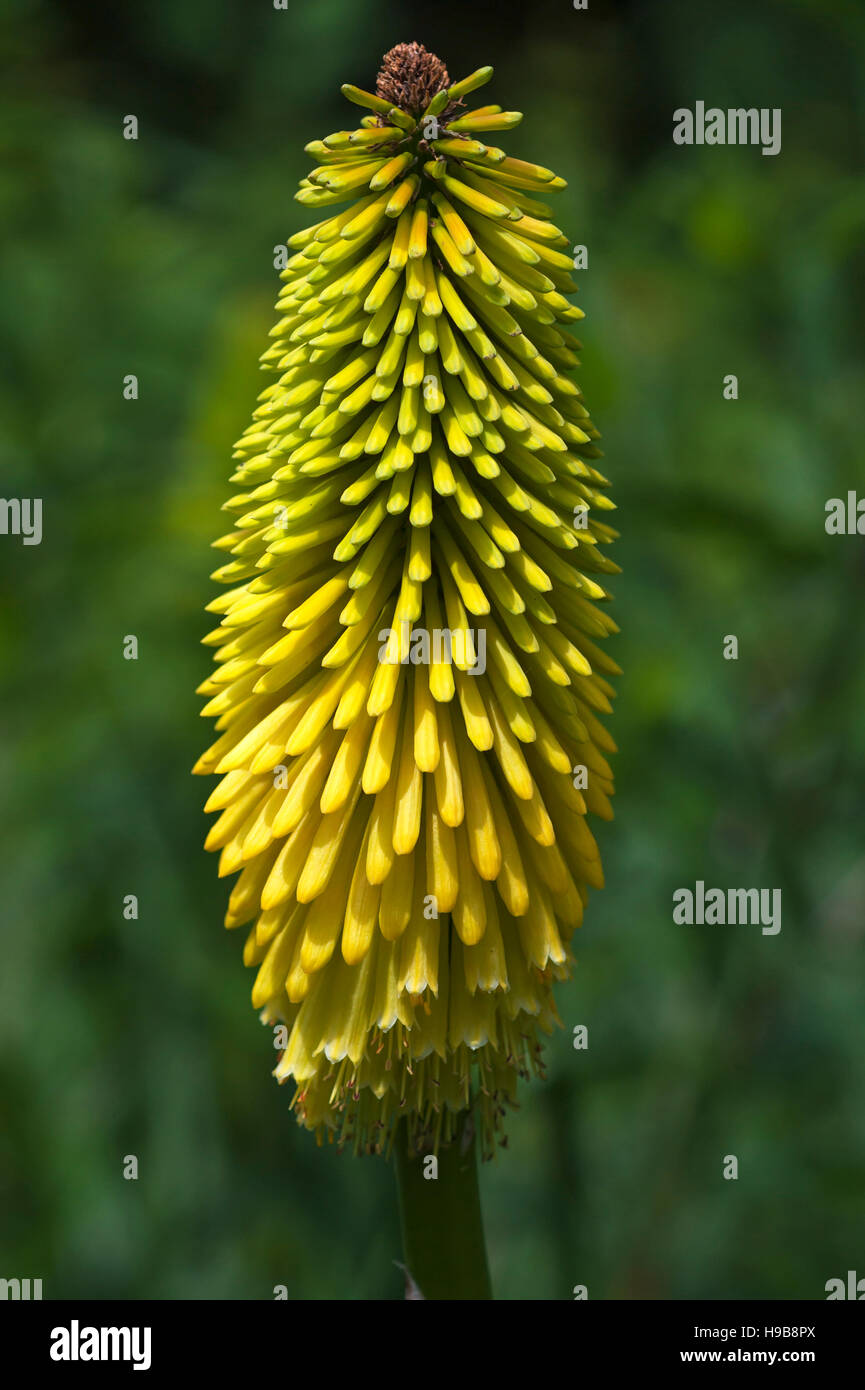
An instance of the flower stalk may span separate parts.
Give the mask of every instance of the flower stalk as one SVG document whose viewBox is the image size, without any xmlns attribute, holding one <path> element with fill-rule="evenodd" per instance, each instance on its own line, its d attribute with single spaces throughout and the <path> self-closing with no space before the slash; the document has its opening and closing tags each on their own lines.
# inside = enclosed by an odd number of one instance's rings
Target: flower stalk
<svg viewBox="0 0 865 1390">
<path fill-rule="evenodd" d="M 549 168 L 512 156 L 488 139 L 516 128 L 522 115 L 471 97 L 493 77 L 486 67 L 453 84 L 443 63 L 418 44 L 401 44 L 386 55 L 375 93 L 345 85 L 354 125 L 305 146 L 315 164 L 294 196 L 317 220 L 288 238 L 272 339 L 260 362 L 272 376 L 235 451 L 230 529 L 215 543 L 225 559 L 212 577 L 227 587 L 209 606 L 219 624 L 203 641 L 215 648 L 215 669 L 200 688 L 219 736 L 194 769 L 221 778 L 205 808 L 220 813 L 206 839 L 223 875 L 237 874 L 224 925 L 245 928 L 244 963 L 257 970 L 251 998 L 264 1023 L 278 1031 L 277 1080 L 292 1083 L 296 1118 L 319 1139 L 367 1153 L 397 1152 L 409 1271 L 427 1297 L 489 1297 L 474 1156 L 492 1156 L 520 1080 L 543 1072 L 541 1038 L 559 1023 L 552 986 L 571 975 L 573 937 L 604 874 L 588 818 L 611 819 L 613 742 L 599 716 L 610 712 L 616 666 L 600 644 L 617 628 L 605 611 L 607 577 L 619 571 L 604 551 L 615 536 L 596 429 L 570 371 L 579 365 L 572 246 L 547 203 L 566 183 Z M 412 1154 L 441 1163 L 434 1180 Z"/>
<path fill-rule="evenodd" d="M 429 1300 L 490 1300 L 492 1296 L 481 1210 L 478 1177 L 477 1142 L 471 1111 L 461 1114 L 455 1142 L 434 1155 L 414 1152 L 410 1143 L 408 1126 L 403 1122 L 397 1128 L 394 1149 L 406 1270 L 406 1297 L 418 1297 Z"/>
</svg>

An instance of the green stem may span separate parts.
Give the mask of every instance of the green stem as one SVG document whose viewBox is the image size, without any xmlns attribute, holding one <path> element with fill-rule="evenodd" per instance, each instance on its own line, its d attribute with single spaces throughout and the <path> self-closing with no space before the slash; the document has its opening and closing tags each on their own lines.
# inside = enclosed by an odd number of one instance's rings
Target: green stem
<svg viewBox="0 0 865 1390">
<path fill-rule="evenodd" d="M 490 1300 L 492 1296 L 483 1229 L 478 1182 L 476 1142 L 468 1113 L 461 1117 L 455 1141 L 437 1155 L 437 1177 L 423 1175 L 430 1170 L 430 1156 L 409 1154 L 405 1121 L 399 1125 L 394 1145 L 404 1251 L 408 1273 L 425 1300 Z"/>
</svg>

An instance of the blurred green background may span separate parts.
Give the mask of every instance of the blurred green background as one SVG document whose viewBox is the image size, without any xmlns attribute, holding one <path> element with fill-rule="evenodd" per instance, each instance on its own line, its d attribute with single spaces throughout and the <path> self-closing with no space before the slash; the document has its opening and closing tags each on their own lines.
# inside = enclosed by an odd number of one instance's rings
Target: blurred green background
<svg viewBox="0 0 865 1390">
<path fill-rule="evenodd" d="M 865 8 L 848 0 L 598 3 L 579 13 L 565 0 L 416 7 L 379 0 L 290 0 L 289 11 L 225 0 L 121 6 L 6 0 L 0 97 L 0 302 L 3 316 L 2 495 L 44 498 L 43 544 L 2 537 L 2 971 L 0 975 L 0 1276 L 44 1278 L 44 1296 L 268 1299 L 279 1283 L 296 1299 L 401 1298 L 393 1172 L 384 1163 L 316 1149 L 271 1077 L 273 1043 L 252 1010 L 237 938 L 221 928 L 227 890 L 203 848 L 205 783 L 188 772 L 209 737 L 194 690 L 210 666 L 201 638 L 233 442 L 249 420 L 277 289 L 272 248 L 311 219 L 292 199 L 306 142 L 347 124 L 340 82 L 372 86 L 383 50 L 415 38 L 442 55 L 454 79 L 489 61 L 497 71 L 488 99 L 527 113 L 508 148 L 567 176 L 557 220 L 590 253 L 577 300 L 586 311 L 581 385 L 601 431 L 618 511 L 615 655 L 625 671 L 612 732 L 619 742 L 617 820 L 599 831 L 609 887 L 590 904 L 573 981 L 558 994 L 564 1029 L 549 1042 L 549 1083 L 529 1086 L 509 1127 L 511 1146 L 481 1172 L 493 1275 L 499 1298 L 568 1299 L 584 1283 L 591 1299 L 824 1298 L 824 1283 L 865 1261 L 863 953 L 865 930 L 865 540 L 824 533 L 825 500 L 864 487 L 863 318 L 865 314 Z M 672 111 L 695 104 L 783 108 L 783 151 L 673 145 Z M 672 891 L 695 883 L 783 889 L 783 928 L 674 926 Z M 121 139 L 123 115 L 138 115 L 139 141 Z M 739 1156 L 739 1181 L 721 1179 L 725 1154 Z M 122 1180 L 125 1154 L 139 1156 L 139 1181 Z M 124 635 L 138 635 L 139 661 L 122 660 Z M 739 661 L 722 659 L 724 635 L 739 636 Z M 722 399 L 725 374 L 739 376 L 739 401 Z M 140 377 L 139 401 L 121 396 L 126 373 Z M 589 1051 L 573 1051 L 571 1032 L 588 1025 Z M 127 893 L 139 895 L 139 921 L 121 915 Z"/>
</svg>

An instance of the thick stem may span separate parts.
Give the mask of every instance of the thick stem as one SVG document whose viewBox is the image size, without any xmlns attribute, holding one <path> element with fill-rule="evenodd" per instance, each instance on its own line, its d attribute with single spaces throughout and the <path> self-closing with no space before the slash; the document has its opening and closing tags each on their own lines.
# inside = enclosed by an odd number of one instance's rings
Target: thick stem
<svg viewBox="0 0 865 1390">
<path fill-rule="evenodd" d="M 413 1283 L 425 1300 L 488 1300 L 492 1298 L 480 1204 L 475 1136 L 470 1114 L 462 1115 L 455 1141 L 437 1155 L 437 1177 L 423 1175 L 430 1170 L 430 1156 L 409 1154 L 405 1121 L 399 1125 L 394 1146 L 405 1262 Z"/>
</svg>

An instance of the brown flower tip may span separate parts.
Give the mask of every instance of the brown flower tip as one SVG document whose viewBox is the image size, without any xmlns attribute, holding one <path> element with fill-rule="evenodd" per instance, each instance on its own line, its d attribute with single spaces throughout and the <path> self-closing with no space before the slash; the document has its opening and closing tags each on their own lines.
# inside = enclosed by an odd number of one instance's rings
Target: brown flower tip
<svg viewBox="0 0 865 1390">
<path fill-rule="evenodd" d="M 415 115 L 421 114 L 438 91 L 451 85 L 446 66 L 438 57 L 416 42 L 398 44 L 385 54 L 377 80 L 376 91 L 378 96 Z"/>
</svg>

